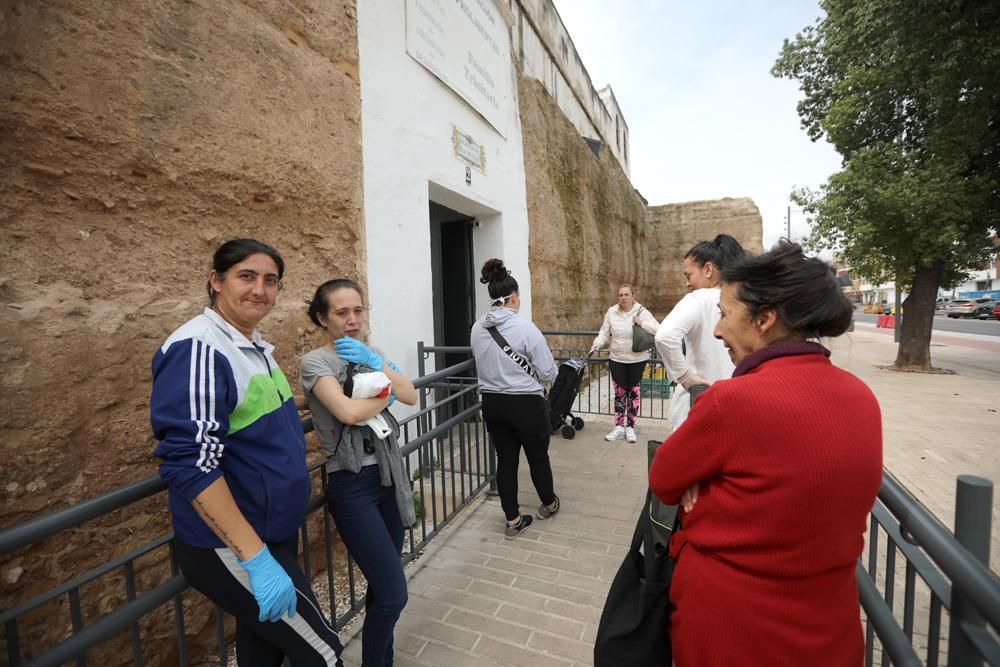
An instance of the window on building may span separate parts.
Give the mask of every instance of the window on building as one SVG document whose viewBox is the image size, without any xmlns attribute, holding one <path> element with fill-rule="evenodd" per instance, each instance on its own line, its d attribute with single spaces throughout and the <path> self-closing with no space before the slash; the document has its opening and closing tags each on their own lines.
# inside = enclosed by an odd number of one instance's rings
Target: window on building
<svg viewBox="0 0 1000 667">
<path fill-rule="evenodd" d="M 987 280 L 982 281 L 976 281 L 976 291 L 982 291 L 989 290 L 991 286 L 991 281 Z"/>
<path fill-rule="evenodd" d="M 615 118 L 616 134 L 616 142 L 620 152 L 622 147 L 621 143 L 620 128 L 619 118 L 616 114 Z"/>
</svg>

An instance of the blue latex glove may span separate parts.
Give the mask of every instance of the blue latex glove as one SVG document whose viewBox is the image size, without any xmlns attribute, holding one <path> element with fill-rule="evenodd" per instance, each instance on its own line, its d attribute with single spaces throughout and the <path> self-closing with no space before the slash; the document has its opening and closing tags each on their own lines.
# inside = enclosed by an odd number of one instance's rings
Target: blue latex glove
<svg viewBox="0 0 1000 667">
<path fill-rule="evenodd" d="M 373 352 L 363 343 L 356 339 L 348 337 L 344 337 L 335 341 L 334 344 L 337 354 L 341 359 L 350 363 L 367 366 L 375 371 L 381 371 L 383 366 L 383 361 L 381 357 Z"/>
<path fill-rule="evenodd" d="M 252 591 L 259 607 L 259 621 L 278 621 L 285 613 L 292 619 L 296 614 L 296 594 L 292 580 L 270 553 L 266 545 L 256 555 L 246 561 L 237 561 L 248 573 Z"/>
</svg>

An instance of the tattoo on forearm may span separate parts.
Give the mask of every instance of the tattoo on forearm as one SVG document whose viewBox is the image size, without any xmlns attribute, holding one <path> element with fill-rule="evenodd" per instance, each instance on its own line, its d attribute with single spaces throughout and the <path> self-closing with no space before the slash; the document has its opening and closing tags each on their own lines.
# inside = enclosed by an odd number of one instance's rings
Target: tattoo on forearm
<svg viewBox="0 0 1000 667">
<path fill-rule="evenodd" d="M 193 501 L 199 514 L 206 523 L 223 541 L 236 555 L 241 560 L 246 560 L 245 556 L 239 548 L 234 544 L 232 540 L 226 532 L 214 519 L 209 513 L 207 509 L 199 499 L 195 498 Z"/>
</svg>

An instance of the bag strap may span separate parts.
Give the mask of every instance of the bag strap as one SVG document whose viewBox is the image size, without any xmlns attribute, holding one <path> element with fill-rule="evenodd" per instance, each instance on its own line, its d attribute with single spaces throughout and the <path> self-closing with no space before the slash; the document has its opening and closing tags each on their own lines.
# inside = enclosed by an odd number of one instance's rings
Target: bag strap
<svg viewBox="0 0 1000 667">
<path fill-rule="evenodd" d="M 652 522 L 650 508 L 652 496 L 651 489 L 648 489 L 642 510 L 634 532 L 629 552 L 643 557 L 644 575 L 648 581 L 652 581 L 657 576 L 658 568 L 656 548 L 656 542 L 653 535 L 651 523 Z M 678 512 L 674 520 L 671 534 L 676 532 L 680 524 Z"/>
<path fill-rule="evenodd" d="M 510 358 L 530 376 L 541 384 L 536 371 L 527 359 L 512 348 L 496 327 L 486 327 L 495 342 L 508 357 Z"/>
</svg>

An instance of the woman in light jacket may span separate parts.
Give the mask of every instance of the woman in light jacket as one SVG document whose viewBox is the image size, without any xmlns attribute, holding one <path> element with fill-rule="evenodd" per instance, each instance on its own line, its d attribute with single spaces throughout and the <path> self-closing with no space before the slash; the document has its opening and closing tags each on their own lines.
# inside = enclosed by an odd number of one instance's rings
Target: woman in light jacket
<svg viewBox="0 0 1000 667">
<path fill-rule="evenodd" d="M 719 320 L 720 282 L 721 271 L 728 265 L 744 256 L 746 252 L 735 238 L 721 233 L 711 241 L 702 241 L 691 248 L 683 259 L 682 268 L 689 293 L 682 298 L 659 326 L 655 336 L 656 349 L 663 362 L 667 377 L 677 384 L 667 413 L 675 431 L 686 418 L 690 408 L 688 389 L 695 385 L 709 385 L 718 380 L 731 377 L 734 367 L 722 342 L 714 338 L 714 329 Z"/>
<path fill-rule="evenodd" d="M 617 296 L 618 302 L 606 312 L 601 328 L 591 347 L 591 353 L 598 351 L 610 342 L 609 364 L 615 395 L 615 426 L 605 437 L 608 442 L 626 438 L 628 442 L 637 442 L 634 426 L 640 403 L 640 385 L 642 376 L 649 358 L 649 350 L 633 352 L 633 325 L 638 325 L 647 332 L 655 335 L 659 324 L 649 311 L 635 300 L 632 285 L 624 284 L 618 288 Z"/>
<path fill-rule="evenodd" d="M 488 285 L 491 309 L 472 326 L 470 337 L 482 399 L 482 413 L 488 431 L 493 438 L 497 459 L 497 489 L 506 518 L 505 537 L 513 540 L 534 521 L 531 514 L 520 514 L 518 499 L 518 472 L 520 452 L 523 447 L 529 466 L 532 480 L 541 503 L 537 511 L 539 519 L 549 519 L 559 510 L 560 504 L 555 492 L 548 452 L 551 425 L 543 384 L 552 382 L 557 376 L 557 367 L 542 333 L 531 321 L 518 315 L 520 300 L 517 282 L 500 259 L 490 259 L 483 265 L 480 280 Z M 495 337 L 495 333 L 504 339 L 506 350 Z"/>
</svg>

